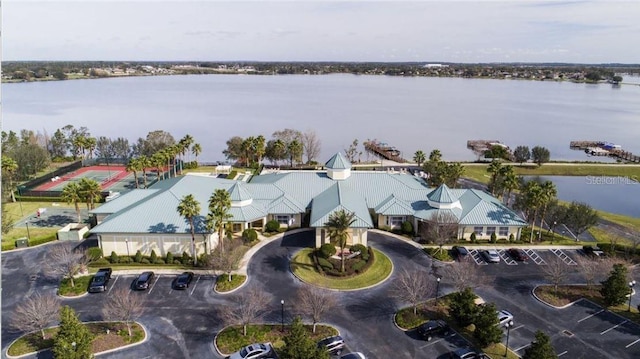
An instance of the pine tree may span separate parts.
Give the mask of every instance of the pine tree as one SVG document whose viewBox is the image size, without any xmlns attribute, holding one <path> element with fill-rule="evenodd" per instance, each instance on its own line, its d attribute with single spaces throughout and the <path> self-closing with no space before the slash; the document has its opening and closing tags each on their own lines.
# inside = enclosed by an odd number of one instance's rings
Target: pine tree
<svg viewBox="0 0 640 359">
<path fill-rule="evenodd" d="M 93 339 L 93 335 L 89 331 L 79 320 L 74 310 L 68 306 L 63 306 L 60 312 L 60 325 L 59 330 L 54 339 L 53 351 L 54 357 L 58 358 L 73 359 L 82 359 L 93 358 L 93 353 L 91 344 Z"/>
<path fill-rule="evenodd" d="M 300 318 L 301 317 L 296 317 L 290 327 L 287 335 L 283 338 L 285 343 L 283 347 L 279 352 L 281 358 L 286 359 L 329 359 L 329 354 L 328 352 L 317 347 L 317 345 L 309 336 L 309 332 L 304 326 Z"/>
<path fill-rule="evenodd" d="M 491 344 L 500 342 L 503 335 L 502 328 L 498 326 L 498 321 L 495 304 L 494 303 L 481 305 L 475 320 L 475 328 L 473 335 L 481 346 L 485 347 Z"/>
<path fill-rule="evenodd" d="M 614 264 L 612 272 L 611 270 L 610 275 L 602 284 L 601 293 L 607 306 L 613 306 L 621 304 L 625 301 L 627 295 L 629 294 L 630 290 L 627 284 L 627 268 L 621 264 Z"/>
<path fill-rule="evenodd" d="M 556 354 L 554 349 L 551 344 L 549 336 L 543 332 L 538 330 L 535 334 L 535 338 L 531 345 L 526 349 L 522 359 L 557 359 L 558 357 Z"/>
<path fill-rule="evenodd" d="M 452 318 L 461 326 L 467 326 L 474 322 L 474 321 L 479 309 L 475 302 L 476 296 L 470 288 L 466 288 L 461 292 L 453 293 L 449 311 Z"/>
</svg>

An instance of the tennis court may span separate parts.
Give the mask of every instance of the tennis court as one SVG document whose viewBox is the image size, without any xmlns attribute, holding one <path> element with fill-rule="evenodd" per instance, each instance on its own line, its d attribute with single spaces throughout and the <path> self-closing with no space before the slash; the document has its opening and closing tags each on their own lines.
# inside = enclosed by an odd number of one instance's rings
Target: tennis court
<svg viewBox="0 0 640 359">
<path fill-rule="evenodd" d="M 103 191 L 114 191 L 121 192 L 130 190 L 135 188 L 134 175 L 126 171 L 126 167 L 122 166 L 90 166 L 83 167 L 63 175 L 54 177 L 48 182 L 38 186 L 33 190 L 40 191 L 61 191 L 70 182 L 74 182 L 84 178 L 95 180 L 100 184 Z M 142 173 L 138 172 L 139 184 L 143 183 Z M 150 175 L 155 179 L 155 173 Z M 146 177 L 150 177 L 149 172 Z M 146 180 L 149 182 L 149 178 Z"/>
</svg>

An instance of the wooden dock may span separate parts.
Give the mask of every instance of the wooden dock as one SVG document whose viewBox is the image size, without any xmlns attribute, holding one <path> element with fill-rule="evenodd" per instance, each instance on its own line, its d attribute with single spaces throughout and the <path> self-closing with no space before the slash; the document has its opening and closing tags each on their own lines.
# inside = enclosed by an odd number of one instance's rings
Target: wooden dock
<svg viewBox="0 0 640 359">
<path fill-rule="evenodd" d="M 603 145 L 608 143 L 605 141 L 570 141 L 570 149 L 584 150 L 588 154 L 594 156 L 607 156 L 616 158 L 623 161 L 634 163 L 640 163 L 640 156 L 634 154 L 628 151 L 625 151 L 620 148 L 604 148 Z"/>
<path fill-rule="evenodd" d="M 505 148 L 510 158 L 512 157 L 512 152 L 509 147 L 498 140 L 467 140 L 467 148 L 473 151 L 480 159 L 485 157 L 485 152 L 489 150 L 494 146 L 500 146 Z"/>
<path fill-rule="evenodd" d="M 396 148 L 385 143 L 374 140 L 368 141 L 364 141 L 363 145 L 366 151 L 380 158 L 401 163 L 405 163 L 409 161 L 401 157 L 401 152 Z"/>
</svg>

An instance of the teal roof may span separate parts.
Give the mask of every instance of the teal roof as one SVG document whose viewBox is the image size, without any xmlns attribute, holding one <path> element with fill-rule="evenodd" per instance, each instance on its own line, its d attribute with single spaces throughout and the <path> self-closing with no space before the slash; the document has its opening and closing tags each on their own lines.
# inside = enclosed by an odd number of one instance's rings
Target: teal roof
<svg viewBox="0 0 640 359">
<path fill-rule="evenodd" d="M 238 202 L 245 201 L 253 199 L 252 198 L 251 194 L 246 190 L 240 182 L 237 182 L 233 184 L 229 190 L 230 194 L 231 201 L 234 202 Z"/>
<path fill-rule="evenodd" d="M 373 228 L 373 226 L 365 200 L 361 195 L 345 186 L 340 182 L 338 182 L 314 198 L 312 204 L 310 224 L 311 227 L 324 227 L 332 213 L 337 211 L 344 210 L 355 214 L 355 222 L 350 226 L 357 228 Z"/>
<path fill-rule="evenodd" d="M 276 214 L 293 214 L 302 213 L 306 210 L 305 206 L 293 198 L 284 194 L 269 203 L 267 208 L 269 213 Z"/>
<path fill-rule="evenodd" d="M 528 224 L 514 212 L 502 204 L 495 198 L 482 191 L 470 189 L 466 191 L 460 198 L 463 211 L 460 217 L 460 224 L 467 225 L 482 225 L 505 226 L 524 226 Z"/>
<path fill-rule="evenodd" d="M 147 190 L 136 189 L 117 197 L 118 201 L 113 200 L 106 203 L 88 212 L 94 214 L 111 214 L 116 212 L 124 208 L 134 205 L 143 200 L 147 197 L 154 194 L 159 190 L 153 189 L 154 190 L 145 189 Z"/>
<path fill-rule="evenodd" d="M 446 185 L 447 184 L 442 184 L 430 193 L 427 198 L 433 202 L 442 203 L 452 203 L 458 200 L 454 196 Z"/>
<path fill-rule="evenodd" d="M 350 169 L 352 166 L 350 162 L 339 152 L 338 152 L 325 163 L 325 167 L 329 169 Z"/>
<path fill-rule="evenodd" d="M 389 216 L 393 215 L 398 216 L 410 216 L 414 214 L 414 211 L 410 204 L 398 198 L 394 195 L 392 195 L 382 202 L 375 208 L 375 213 Z"/>
<path fill-rule="evenodd" d="M 231 207 L 228 213 L 232 215 L 232 220 L 235 222 L 251 222 L 263 218 L 267 216 L 267 212 L 264 207 L 256 203 L 256 204 L 253 203 L 248 205 L 240 207 Z"/>
</svg>

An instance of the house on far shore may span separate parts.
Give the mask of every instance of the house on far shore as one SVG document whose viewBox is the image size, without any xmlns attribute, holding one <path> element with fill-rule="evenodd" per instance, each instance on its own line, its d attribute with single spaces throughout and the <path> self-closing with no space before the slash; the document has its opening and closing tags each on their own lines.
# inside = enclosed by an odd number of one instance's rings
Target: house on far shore
<svg viewBox="0 0 640 359">
<path fill-rule="evenodd" d="M 233 232 L 239 233 L 248 228 L 262 229 L 268 221 L 276 220 L 283 228 L 306 227 L 315 229 L 316 247 L 329 242 L 326 223 L 332 213 L 342 210 L 355 213 L 355 221 L 350 228 L 348 245 L 360 243 L 367 246 L 367 231 L 373 228 L 397 229 L 405 222 L 410 222 L 417 233 L 422 233 L 430 226 L 443 225 L 441 218 L 447 218 L 458 228 L 451 233 L 460 239 L 469 239 L 473 232 L 478 239 L 489 239 L 494 232 L 498 238 L 505 239 L 512 235 L 518 240 L 526 222 L 497 199 L 482 191 L 471 189 L 452 189 L 444 185 L 434 188 L 429 187 L 422 177 L 402 171 L 362 171 L 352 170 L 351 164 L 340 152 L 326 162 L 323 170 L 264 171 L 247 182 L 218 178 L 214 176 L 187 175 L 157 182 L 151 188 L 133 190 L 91 211 L 98 225 L 90 230 L 98 236 L 100 245 L 106 255 L 113 251 L 120 255 L 133 255 L 139 250 L 147 256 L 153 249 L 158 254 L 190 252 L 191 239 L 189 223 L 176 212 L 179 202 L 185 195 L 192 194 L 201 205 L 201 214 L 195 219 L 197 253 L 208 252 L 217 245 L 217 234 L 206 231 L 204 220 L 207 214 L 209 197 L 217 189 L 224 189 L 230 192 L 232 203 L 230 211 Z"/>
</svg>

